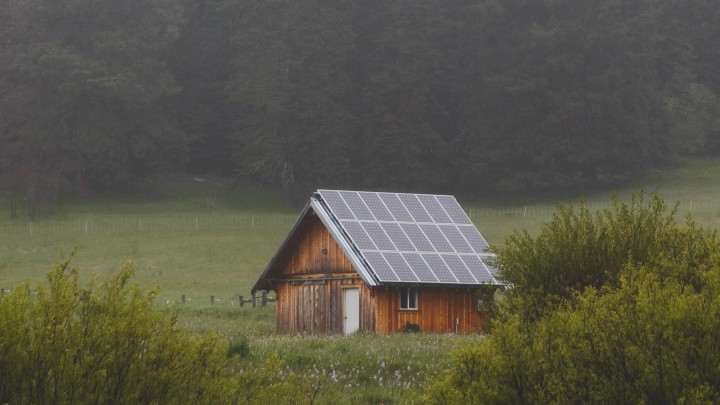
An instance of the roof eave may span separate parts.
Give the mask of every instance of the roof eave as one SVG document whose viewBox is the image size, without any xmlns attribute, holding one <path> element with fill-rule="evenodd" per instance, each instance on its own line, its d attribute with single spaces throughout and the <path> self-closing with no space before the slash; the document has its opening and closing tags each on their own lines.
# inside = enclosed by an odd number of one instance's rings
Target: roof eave
<svg viewBox="0 0 720 405">
<path fill-rule="evenodd" d="M 367 285 L 372 287 L 380 285 L 379 281 L 375 279 L 369 267 L 350 240 L 349 236 L 344 233 L 338 225 L 337 219 L 333 216 L 328 208 L 314 195 L 310 200 L 309 204 L 326 227 L 352 264 L 360 276 Z"/>
<path fill-rule="evenodd" d="M 325 205 L 320 202 L 314 195 L 304 207 L 293 226 L 270 260 L 251 290 L 252 295 L 257 291 L 270 289 L 271 286 L 266 283 L 266 279 L 276 264 L 283 252 L 287 249 L 289 244 L 295 237 L 303 221 L 311 212 L 315 213 L 331 234 L 343 251 L 365 283 L 370 286 L 376 286 L 380 284 L 373 276 L 364 260 L 355 250 L 347 235 L 339 228 L 337 221 Z"/>
</svg>

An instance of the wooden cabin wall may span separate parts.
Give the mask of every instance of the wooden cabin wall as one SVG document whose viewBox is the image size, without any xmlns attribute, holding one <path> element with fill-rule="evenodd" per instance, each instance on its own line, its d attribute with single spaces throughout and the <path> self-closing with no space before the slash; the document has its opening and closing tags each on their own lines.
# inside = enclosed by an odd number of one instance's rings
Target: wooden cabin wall
<svg viewBox="0 0 720 405">
<path fill-rule="evenodd" d="M 286 256 L 279 259 L 279 271 L 274 274 L 283 275 L 300 275 L 323 274 L 354 272 L 351 262 L 347 258 L 341 248 L 318 217 L 313 213 L 303 225 L 304 229 L 299 232 L 300 237 L 288 247 Z"/>
<path fill-rule="evenodd" d="M 373 302 L 370 296 L 370 290 L 360 279 L 346 279 L 344 280 L 329 280 L 324 283 L 309 281 L 284 282 L 278 285 L 276 308 L 277 313 L 276 322 L 278 332 L 291 333 L 343 333 L 343 290 L 348 287 L 352 288 L 357 287 L 360 293 L 360 331 L 373 332 L 375 328 L 375 310 Z"/>
<path fill-rule="evenodd" d="M 375 310 L 369 288 L 364 284 L 338 244 L 317 216 L 312 215 L 305 224 L 300 236 L 288 250 L 287 256 L 280 259 L 280 269 L 274 276 L 274 285 L 277 296 L 276 309 L 276 323 L 278 332 L 299 333 L 305 332 L 316 333 L 343 333 L 343 288 L 358 287 L 360 292 L 360 329 L 364 331 L 375 331 Z"/>
<path fill-rule="evenodd" d="M 478 332 L 482 323 L 482 316 L 477 310 L 477 297 L 475 289 L 467 288 L 425 288 L 419 287 L 417 292 L 418 310 L 408 310 L 400 309 L 400 298 L 399 287 L 379 287 L 375 291 L 377 332 L 381 334 L 387 334 L 399 331 L 408 323 L 419 325 L 421 332 L 455 333 L 455 318 L 459 320 L 457 333 L 474 333 Z"/>
</svg>

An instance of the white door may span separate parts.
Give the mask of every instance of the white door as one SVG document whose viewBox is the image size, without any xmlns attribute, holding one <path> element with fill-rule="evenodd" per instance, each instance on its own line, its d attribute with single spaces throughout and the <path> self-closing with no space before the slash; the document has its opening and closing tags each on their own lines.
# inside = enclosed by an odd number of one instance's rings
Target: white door
<svg viewBox="0 0 720 405">
<path fill-rule="evenodd" d="M 343 308 L 344 314 L 344 334 L 351 334 L 359 329 L 359 288 L 347 288 L 342 291 L 344 291 L 344 304 Z"/>
</svg>

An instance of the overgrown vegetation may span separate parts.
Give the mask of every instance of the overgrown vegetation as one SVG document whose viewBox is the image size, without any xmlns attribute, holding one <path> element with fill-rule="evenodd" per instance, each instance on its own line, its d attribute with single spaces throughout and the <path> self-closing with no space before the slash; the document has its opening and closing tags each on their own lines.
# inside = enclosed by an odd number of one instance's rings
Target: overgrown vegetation
<svg viewBox="0 0 720 405">
<path fill-rule="evenodd" d="M 225 341 L 216 335 L 193 336 L 187 330 L 176 326 L 176 314 L 156 311 L 153 306 L 156 290 L 145 292 L 136 284 L 130 282 L 134 270 L 132 264 L 124 265 L 117 274 L 103 282 L 92 281 L 85 288 L 79 284 L 78 270 L 67 259 L 47 274 L 47 284 L 39 284 L 31 289 L 29 283 L 0 298 L 0 402 L 13 404 L 28 403 L 76 404 L 95 403 L 264 403 L 280 401 L 305 392 L 302 385 L 292 384 L 292 378 L 279 379 L 280 363 L 278 357 L 267 357 L 259 368 L 247 373 L 238 372 L 242 366 L 242 353 L 225 351 Z"/>
<path fill-rule="evenodd" d="M 658 196 L 647 202 L 641 193 L 629 203 L 615 202 L 614 207 L 593 215 L 580 203 L 576 206 L 561 206 L 551 222 L 535 237 L 523 232 L 514 233 L 497 251 L 503 276 L 514 285 L 491 334 L 484 340 L 459 352 L 454 367 L 429 390 L 427 399 L 435 403 L 713 403 L 720 401 L 720 362 L 717 357 L 720 344 L 720 240 L 715 232 L 703 230 L 690 220 L 683 226 L 676 224 L 673 213 Z"/>
<path fill-rule="evenodd" d="M 519 305 L 528 310 L 540 313 L 553 304 L 566 301 L 586 287 L 617 286 L 620 274 L 626 264 L 634 265 L 646 263 L 659 257 L 670 248 L 669 243 L 677 243 L 669 238 L 676 235 L 675 210 L 668 212 L 664 201 L 656 195 L 647 202 L 643 192 L 626 203 L 621 203 L 613 196 L 613 208 L 593 212 L 581 201 L 576 205 L 559 205 L 551 221 L 543 227 L 538 235 L 534 236 L 525 230 L 515 232 L 495 249 L 503 277 L 514 285 L 511 293 L 514 305 Z"/>
</svg>

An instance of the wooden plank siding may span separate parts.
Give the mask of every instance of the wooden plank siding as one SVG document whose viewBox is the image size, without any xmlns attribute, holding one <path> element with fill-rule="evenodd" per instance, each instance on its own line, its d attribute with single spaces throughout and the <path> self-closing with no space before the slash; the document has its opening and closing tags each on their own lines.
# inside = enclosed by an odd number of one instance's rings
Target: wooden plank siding
<svg viewBox="0 0 720 405">
<path fill-rule="evenodd" d="M 278 284 L 276 309 L 277 313 L 276 327 L 279 332 L 292 333 L 343 333 L 343 289 L 350 287 L 359 288 L 360 296 L 360 331 L 375 332 L 375 323 L 374 319 L 375 311 L 369 288 L 359 279 L 347 279 L 345 280 L 329 280 L 322 284 L 313 282 L 308 280 L 297 282 L 286 281 Z"/>
<path fill-rule="evenodd" d="M 399 331 L 408 323 L 419 325 L 421 332 L 427 332 L 448 333 L 455 332 L 455 319 L 459 319 L 457 333 L 477 333 L 480 329 L 484 317 L 477 310 L 477 298 L 476 289 L 457 287 L 419 287 L 417 293 L 417 310 L 410 310 L 400 309 L 400 293 L 398 287 L 381 287 L 376 289 L 375 298 L 377 311 L 376 318 L 376 333 L 387 334 Z"/>
<path fill-rule="evenodd" d="M 337 273 L 356 273 L 350 262 L 325 226 L 316 215 L 310 215 L 302 225 L 303 229 L 299 233 L 299 237 L 287 251 L 287 255 L 281 259 L 280 269 L 275 276 L 286 277 L 296 275 L 331 275 Z"/>
<path fill-rule="evenodd" d="M 276 324 L 278 332 L 295 333 L 343 333 L 343 289 L 349 287 L 358 287 L 360 294 L 360 330 L 370 332 L 375 330 L 375 312 L 374 303 L 370 295 L 370 289 L 364 284 L 338 244 L 316 215 L 311 215 L 301 224 L 302 228 L 285 256 L 280 258 L 279 270 L 271 278 L 277 295 L 276 310 Z"/>
</svg>

